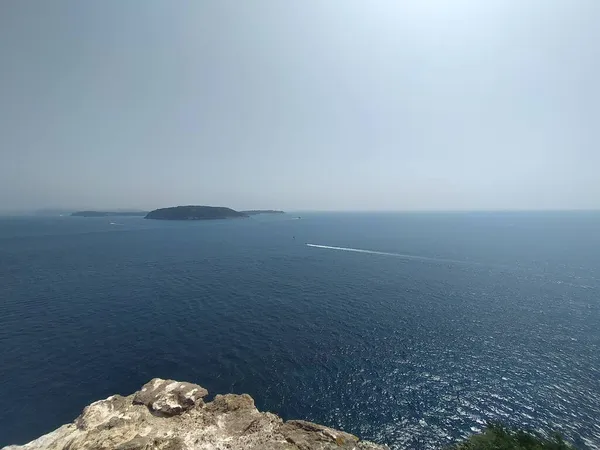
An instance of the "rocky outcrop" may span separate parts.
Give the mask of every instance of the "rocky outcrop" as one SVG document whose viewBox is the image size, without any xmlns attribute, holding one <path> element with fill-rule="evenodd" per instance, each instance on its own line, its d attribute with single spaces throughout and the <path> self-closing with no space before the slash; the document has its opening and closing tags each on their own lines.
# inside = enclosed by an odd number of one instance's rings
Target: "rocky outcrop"
<svg viewBox="0 0 600 450">
<path fill-rule="evenodd" d="M 202 398 L 209 394 L 206 389 L 194 384 L 156 378 L 143 386 L 141 390 L 127 397 L 115 395 L 87 406 L 76 420 L 23 446 L 9 446 L 2 450 L 181 450 L 330 450 L 382 450 L 386 447 L 360 440 L 354 435 L 312 423 L 299 420 L 284 421 L 274 414 L 257 410 L 251 397 L 247 395 L 217 395 L 212 402 L 205 403 Z"/>
</svg>

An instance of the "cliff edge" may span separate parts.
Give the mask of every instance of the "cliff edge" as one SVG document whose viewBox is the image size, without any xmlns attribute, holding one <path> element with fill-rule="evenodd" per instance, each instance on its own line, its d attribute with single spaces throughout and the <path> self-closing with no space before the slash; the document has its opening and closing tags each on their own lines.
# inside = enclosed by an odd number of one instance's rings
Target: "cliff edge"
<svg viewBox="0 0 600 450">
<path fill-rule="evenodd" d="M 257 410 L 251 397 L 246 394 L 217 395 L 212 402 L 205 403 L 202 398 L 208 395 L 208 391 L 197 384 L 155 378 L 143 386 L 141 390 L 126 397 L 115 395 L 88 405 L 75 421 L 22 446 L 7 446 L 2 450 L 109 450 L 193 450 L 330 450 L 383 450 L 387 447 L 359 440 L 356 436 L 309 422 L 298 420 L 284 421 L 274 414 Z"/>
</svg>

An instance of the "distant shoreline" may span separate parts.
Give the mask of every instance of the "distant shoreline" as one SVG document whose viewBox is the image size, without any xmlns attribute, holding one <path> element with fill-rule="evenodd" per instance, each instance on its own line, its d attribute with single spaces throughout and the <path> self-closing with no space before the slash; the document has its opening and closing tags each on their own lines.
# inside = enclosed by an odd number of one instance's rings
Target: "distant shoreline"
<svg viewBox="0 0 600 450">
<path fill-rule="evenodd" d="M 74 217 L 109 217 L 113 216 L 120 217 L 131 216 L 140 217 L 144 217 L 149 213 L 146 211 L 95 211 L 92 210 L 88 211 L 79 211 L 69 214 Z"/>
<path fill-rule="evenodd" d="M 245 210 L 240 212 L 247 215 L 272 214 L 285 214 L 285 212 L 280 210 Z"/>
<path fill-rule="evenodd" d="M 237 211 L 227 207 L 222 207 L 195 205 L 190 205 L 186 206 L 179 206 L 162 208 L 151 211 L 145 216 L 146 219 L 163 220 L 209 220 L 239 218 L 246 218 L 252 215 L 263 214 L 282 214 L 284 211 L 268 210 L 257 210 Z"/>
</svg>

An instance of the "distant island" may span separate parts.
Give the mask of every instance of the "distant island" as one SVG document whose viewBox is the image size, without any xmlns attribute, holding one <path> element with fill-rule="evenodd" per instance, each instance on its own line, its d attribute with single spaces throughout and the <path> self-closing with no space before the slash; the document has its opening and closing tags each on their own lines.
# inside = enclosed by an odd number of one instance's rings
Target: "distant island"
<svg viewBox="0 0 600 450">
<path fill-rule="evenodd" d="M 149 214 L 145 211 L 78 211 L 72 213 L 71 216 L 82 217 L 96 217 L 125 216 L 134 216 L 143 217 Z"/>
<path fill-rule="evenodd" d="M 45 217 L 46 216 L 67 216 L 72 214 L 73 213 L 73 209 L 48 208 L 44 208 L 46 209 L 41 209 L 33 211 L 33 215 Z"/>
<path fill-rule="evenodd" d="M 284 211 L 276 210 L 246 210 L 244 211 L 239 211 L 242 213 L 248 215 L 268 214 L 285 214 L 285 212 Z"/>
<path fill-rule="evenodd" d="M 149 212 L 145 217 L 146 219 L 167 220 L 211 220 L 218 219 L 241 218 L 248 217 L 248 214 L 225 207 L 199 206 L 178 206 L 176 207 L 161 208 Z"/>
</svg>

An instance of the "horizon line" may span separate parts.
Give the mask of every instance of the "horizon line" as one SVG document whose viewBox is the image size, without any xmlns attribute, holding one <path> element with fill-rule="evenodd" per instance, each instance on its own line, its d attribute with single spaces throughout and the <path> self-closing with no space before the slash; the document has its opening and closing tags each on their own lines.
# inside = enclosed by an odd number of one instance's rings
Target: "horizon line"
<svg viewBox="0 0 600 450">
<path fill-rule="evenodd" d="M 600 212 L 600 207 L 596 208 L 547 208 L 539 209 L 533 208 L 529 209 L 525 208 L 472 209 L 296 209 L 274 208 L 243 208 L 239 209 L 231 208 L 237 211 L 244 211 L 264 209 L 275 210 L 280 210 L 286 213 L 359 213 L 363 214 L 372 213 L 520 213 L 530 213 L 535 212 L 539 213 L 548 212 Z M 54 211 L 66 213 L 70 213 L 80 211 L 125 211 L 148 212 L 154 210 L 149 208 L 82 208 L 43 207 L 39 208 L 13 209 L 0 209 L 0 215 L 27 215 L 46 211 L 50 212 Z M 207 206 L 205 205 L 194 205 L 197 206 Z"/>
</svg>

